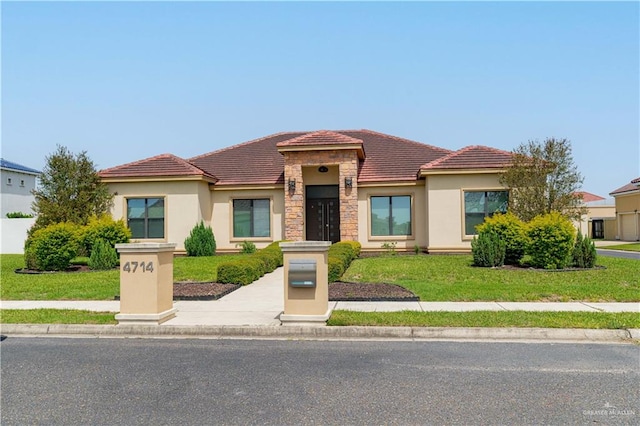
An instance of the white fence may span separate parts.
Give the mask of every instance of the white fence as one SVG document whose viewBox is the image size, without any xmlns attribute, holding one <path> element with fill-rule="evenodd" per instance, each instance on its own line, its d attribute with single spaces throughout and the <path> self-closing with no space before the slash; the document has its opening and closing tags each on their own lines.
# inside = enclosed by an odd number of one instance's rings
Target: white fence
<svg viewBox="0 0 640 426">
<path fill-rule="evenodd" d="M 3 254 L 23 254 L 24 247 L 24 243 L 27 237 L 27 231 L 35 222 L 35 218 L 23 218 L 17 219 L 0 218 L 0 234 L 1 238 L 0 253 Z"/>
</svg>

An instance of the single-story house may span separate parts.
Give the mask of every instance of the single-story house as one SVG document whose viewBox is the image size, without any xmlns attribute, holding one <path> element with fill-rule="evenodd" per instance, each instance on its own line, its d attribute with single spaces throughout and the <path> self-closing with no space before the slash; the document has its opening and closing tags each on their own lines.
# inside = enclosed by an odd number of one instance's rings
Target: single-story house
<svg viewBox="0 0 640 426">
<path fill-rule="evenodd" d="M 177 243 L 177 252 L 184 251 L 184 240 L 199 221 L 212 226 L 219 252 L 236 252 L 243 241 L 251 241 L 259 248 L 277 240 L 357 240 L 365 250 L 380 250 L 386 244 L 394 244 L 398 251 L 419 249 L 431 252 L 468 252 L 477 225 L 487 216 L 507 208 L 509 192 L 499 181 L 500 172 L 511 162 L 511 153 L 484 146 L 470 146 L 454 151 L 369 130 L 322 131 L 278 133 L 187 159 L 165 154 L 99 171 L 101 178 L 115 195 L 112 214 L 115 219 L 125 218 L 135 241 L 163 241 Z"/>
<path fill-rule="evenodd" d="M 615 210 L 617 218 L 617 230 L 616 239 L 624 241 L 640 241 L 640 176 L 627 184 L 617 189 L 609 194 L 615 198 Z"/>
</svg>

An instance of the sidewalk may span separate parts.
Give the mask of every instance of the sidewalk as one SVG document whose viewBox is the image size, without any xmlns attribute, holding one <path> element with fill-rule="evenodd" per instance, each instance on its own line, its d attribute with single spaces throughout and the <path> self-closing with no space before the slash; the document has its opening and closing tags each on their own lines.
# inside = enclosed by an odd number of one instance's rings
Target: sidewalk
<svg viewBox="0 0 640 426">
<path fill-rule="evenodd" d="M 283 285 L 283 268 L 278 268 L 273 272 L 264 276 L 252 284 L 242 287 L 218 300 L 206 301 L 175 301 L 174 306 L 177 310 L 177 316 L 160 326 L 280 326 L 279 317 L 284 308 Z M 579 312 L 633 312 L 640 313 L 640 302 L 625 303 L 553 302 L 328 302 L 332 310 L 345 310 L 367 312 L 388 312 L 408 310 L 415 311 L 451 311 L 455 312 L 476 311 L 550 311 L 555 312 L 564 311 Z M 71 309 L 111 312 L 119 312 L 119 301 L 0 301 L 0 309 L 36 309 L 40 308 Z"/>
</svg>

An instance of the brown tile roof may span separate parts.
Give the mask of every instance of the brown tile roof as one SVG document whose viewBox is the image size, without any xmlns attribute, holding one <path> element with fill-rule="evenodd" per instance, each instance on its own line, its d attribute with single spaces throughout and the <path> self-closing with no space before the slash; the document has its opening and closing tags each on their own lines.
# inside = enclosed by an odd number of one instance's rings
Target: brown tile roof
<svg viewBox="0 0 640 426">
<path fill-rule="evenodd" d="M 153 157 L 102 170 L 98 173 L 101 178 L 119 178 L 142 177 L 176 177 L 201 176 L 210 180 L 216 180 L 215 176 L 206 172 L 184 160 L 172 154 L 163 154 Z"/>
<path fill-rule="evenodd" d="M 355 138 L 339 133 L 332 131 L 322 130 L 319 131 L 308 133 L 302 135 L 282 142 L 277 143 L 277 147 L 311 146 L 334 145 L 363 145 L 363 140 Z"/>
<path fill-rule="evenodd" d="M 468 146 L 425 164 L 421 166 L 421 171 L 456 169 L 474 169 L 497 168 L 503 168 L 507 166 L 511 163 L 512 155 L 510 152 L 500 150 L 484 146 L 474 145 L 476 146 Z"/>
<path fill-rule="evenodd" d="M 605 200 L 605 198 L 588 192 L 582 191 L 577 191 L 573 193 L 577 196 L 581 196 L 583 202 L 587 203 L 588 202 L 598 201 Z"/>
<path fill-rule="evenodd" d="M 510 161 L 510 153 L 486 147 L 472 146 L 455 152 L 442 148 L 369 130 L 346 130 L 332 131 L 323 130 L 312 132 L 285 132 L 271 135 L 184 160 L 170 154 L 166 154 L 101 171 L 100 176 L 106 178 L 115 177 L 179 176 L 202 175 L 216 180 L 216 185 L 269 184 L 284 184 L 284 156 L 277 151 L 284 148 L 341 145 L 361 145 L 366 156 L 361 159 L 358 175 L 358 183 L 401 181 L 415 181 L 420 170 L 502 167 Z"/>
<path fill-rule="evenodd" d="M 628 192 L 640 190 L 640 176 L 639 178 L 633 179 L 630 183 L 623 186 L 611 192 L 610 195 L 617 195 Z"/>
<path fill-rule="evenodd" d="M 214 174 L 219 180 L 216 185 L 255 184 L 282 184 L 284 180 L 284 158 L 278 151 L 278 147 L 344 143 L 351 144 L 361 141 L 367 157 L 360 162 L 358 182 L 415 181 L 417 172 L 422 164 L 448 154 L 452 151 L 409 140 L 368 130 L 341 130 L 339 131 L 292 132 L 275 134 L 189 159 L 188 161 L 204 170 Z"/>
<path fill-rule="evenodd" d="M 421 165 L 451 153 L 450 150 L 406 139 L 369 130 L 358 130 L 356 131 L 340 131 L 339 133 L 358 139 L 362 139 L 366 158 L 361 162 L 358 179 L 358 183 L 373 182 L 400 181 L 415 181 Z"/>
<path fill-rule="evenodd" d="M 188 159 L 188 161 L 198 167 L 215 175 L 218 179 L 217 185 L 260 184 L 282 184 L 284 180 L 284 159 L 277 149 L 277 143 L 297 137 L 308 132 L 289 132 L 275 134 L 236 145 Z"/>
</svg>

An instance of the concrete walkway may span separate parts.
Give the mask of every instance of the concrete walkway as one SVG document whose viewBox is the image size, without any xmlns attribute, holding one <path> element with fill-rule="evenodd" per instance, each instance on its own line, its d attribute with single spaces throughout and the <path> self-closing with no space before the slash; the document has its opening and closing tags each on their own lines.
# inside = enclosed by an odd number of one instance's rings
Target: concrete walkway
<svg viewBox="0 0 640 426">
<path fill-rule="evenodd" d="M 176 318 L 168 321 L 162 325 L 181 326 L 280 326 L 278 317 L 284 308 L 283 293 L 283 268 L 279 268 L 250 285 L 242 287 L 218 300 L 208 301 L 175 301 L 174 306 L 178 312 Z M 408 310 L 417 311 L 447 311 L 460 312 L 481 310 L 486 311 L 536 311 L 633 312 L 640 313 L 640 302 L 626 303 L 552 302 L 329 302 L 332 309 L 368 312 L 387 312 Z M 119 301 L 0 301 L 0 308 L 5 309 L 35 309 L 39 308 L 70 309 L 110 312 L 119 312 Z"/>
</svg>

